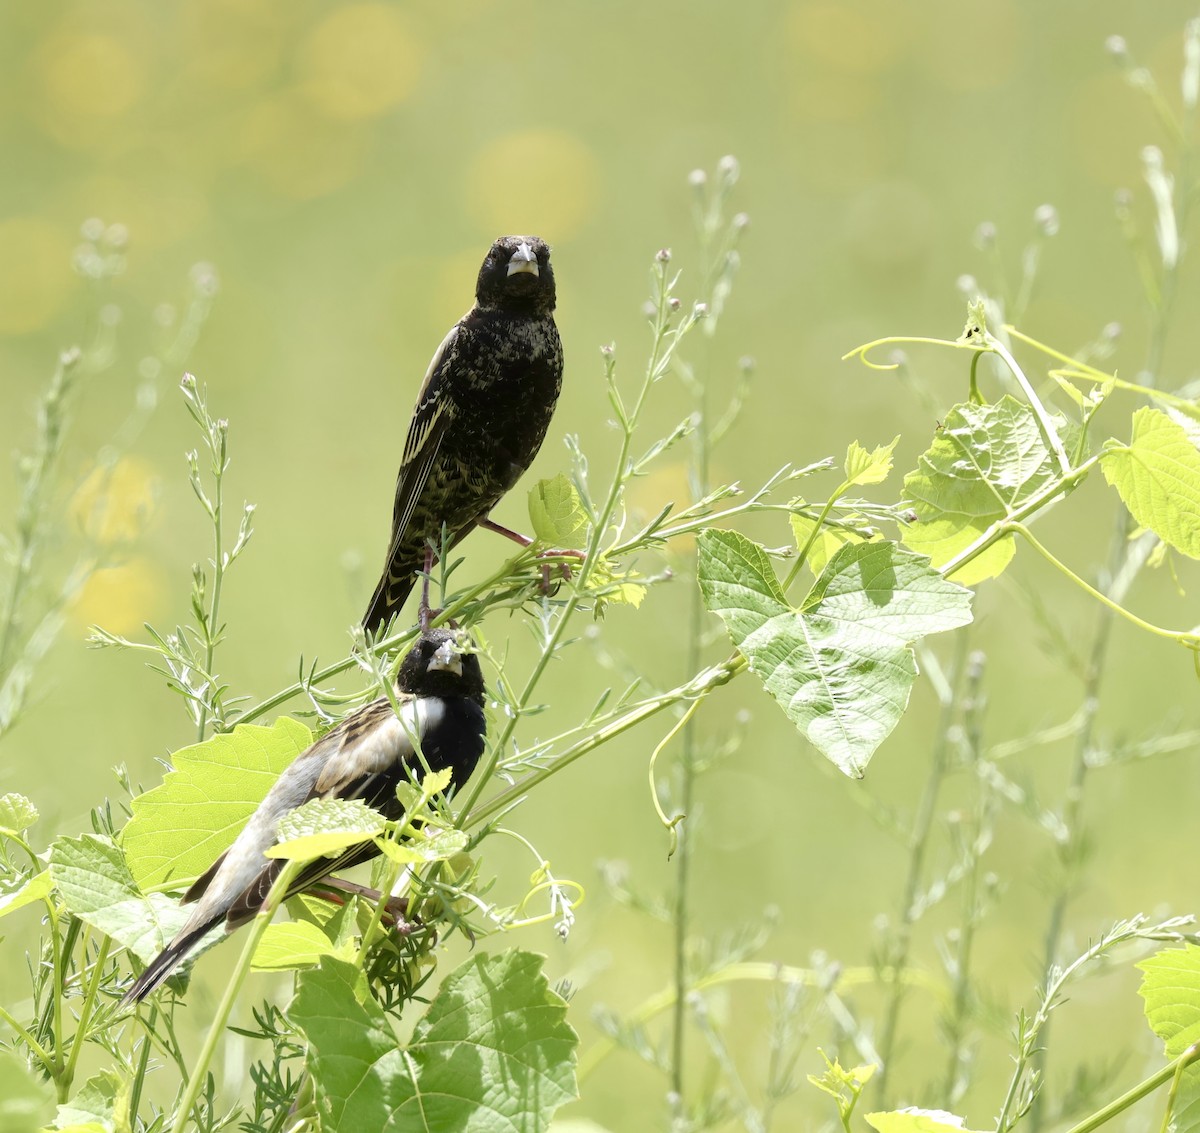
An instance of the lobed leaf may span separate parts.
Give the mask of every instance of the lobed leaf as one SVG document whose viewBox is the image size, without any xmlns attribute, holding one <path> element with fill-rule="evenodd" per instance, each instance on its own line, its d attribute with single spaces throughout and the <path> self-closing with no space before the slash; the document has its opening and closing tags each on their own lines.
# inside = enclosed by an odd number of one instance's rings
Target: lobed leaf
<svg viewBox="0 0 1200 1133">
<path fill-rule="evenodd" d="M 312 967 L 319 963 L 322 956 L 337 956 L 343 952 L 322 929 L 309 921 L 274 922 L 266 928 L 252 957 L 252 967 L 256 970 L 272 970 L 279 971 Z M 349 955 L 343 955 L 343 959 L 351 959 Z"/>
<path fill-rule="evenodd" d="M 971 1133 L 966 1127 L 962 1118 L 942 1110 L 927 1110 L 914 1107 L 908 1107 L 899 1111 L 871 1113 L 864 1116 L 869 1125 L 880 1133 Z"/>
<path fill-rule="evenodd" d="M 121 852 L 111 840 L 94 835 L 84 835 L 75 839 L 60 836 L 51 846 L 49 871 L 60 898 L 68 909 L 81 920 L 126 947 L 145 962 L 149 962 L 176 933 L 187 919 L 189 911 L 164 894 L 156 893 L 144 896 L 136 884 Z"/>
<path fill-rule="evenodd" d="M 29 799 L 19 793 L 7 793 L 0 797 L 0 833 L 6 834 L 19 835 L 31 827 L 38 821 L 39 811 Z"/>
<path fill-rule="evenodd" d="M 934 567 L 944 565 L 1057 478 L 1060 472 L 1030 407 L 1007 395 L 991 405 L 961 404 L 951 410 L 929 449 L 919 459 L 917 469 L 904 478 L 904 501 L 918 519 L 903 531 L 904 545 L 930 557 Z M 1012 536 L 1004 537 L 954 573 L 956 582 L 970 585 L 1000 574 L 1016 552 Z"/>
<path fill-rule="evenodd" d="M 560 473 L 553 478 L 540 480 L 529 492 L 528 505 L 531 523 L 537 541 L 558 548 L 577 548 L 582 547 L 588 521 L 577 490 L 566 474 Z"/>
<path fill-rule="evenodd" d="M 130 869 L 138 885 L 147 888 L 171 882 L 181 885 L 198 877 L 233 841 L 282 770 L 313 742 L 310 730 L 297 721 L 283 717 L 270 726 L 240 725 L 231 731 L 177 751 L 172 757 L 174 769 L 167 773 L 162 784 L 134 798 L 131 818 L 119 838 Z"/>
<path fill-rule="evenodd" d="M 1144 407 L 1134 412 L 1131 442 L 1127 446 L 1110 441 L 1099 459 L 1106 479 L 1117 491 L 1126 507 L 1139 525 L 1152 531 L 1167 544 L 1194 558 L 1200 558 L 1200 452 L 1183 424 L 1154 407 Z"/>
<path fill-rule="evenodd" d="M 736 648 L 805 737 L 848 776 L 861 777 L 872 755 L 902 716 L 917 670 L 910 643 L 923 636 L 969 623 L 971 592 L 943 578 L 924 558 L 887 541 L 843 546 L 833 555 L 798 610 L 789 605 L 763 548 L 736 532 L 709 530 L 699 536 L 699 580 L 707 608 L 721 617 Z"/>
<path fill-rule="evenodd" d="M 334 853 L 372 838 L 384 830 L 385 820 L 381 814 L 361 801 L 332 798 L 311 800 L 282 817 L 278 825 L 277 843 L 265 851 L 266 857 L 308 860 Z"/>
<path fill-rule="evenodd" d="M 12 890 L 0 886 L 0 917 L 33 903 L 41 900 L 50 894 L 53 885 L 49 870 L 47 869 L 23 881 Z"/>
<path fill-rule="evenodd" d="M 299 990 L 286 1014 L 308 1039 L 308 1067 L 332 1114 L 332 1129 L 401 1129 L 415 1133 L 501 1133 L 542 1133 L 557 1109 L 577 1096 L 574 1068 L 578 1038 L 565 1019 L 566 1003 L 550 989 L 541 969 L 545 958 L 514 950 L 499 956 L 474 956 L 447 977 L 406 1046 L 398 1041 L 386 1015 L 371 996 L 362 973 L 352 964 L 328 957 L 299 977 Z"/>
<path fill-rule="evenodd" d="M 892 454 L 900 439 L 898 434 L 890 444 L 868 450 L 856 441 L 850 443 L 844 463 L 847 485 L 868 485 L 881 483 L 886 480 L 892 469 Z"/>
<path fill-rule="evenodd" d="M 1164 1043 L 1167 1058 L 1176 1058 L 1200 1039 L 1200 947 L 1187 943 L 1183 948 L 1166 948 L 1136 965 L 1144 972 L 1139 992 L 1144 1001 L 1144 1012 L 1152 1030 Z"/>
</svg>

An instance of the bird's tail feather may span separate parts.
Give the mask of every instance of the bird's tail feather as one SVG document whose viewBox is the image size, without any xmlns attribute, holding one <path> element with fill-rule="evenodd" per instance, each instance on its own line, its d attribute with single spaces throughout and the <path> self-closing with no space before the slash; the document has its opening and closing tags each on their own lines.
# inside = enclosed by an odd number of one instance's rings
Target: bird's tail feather
<svg viewBox="0 0 1200 1133">
<path fill-rule="evenodd" d="M 401 609 L 415 585 L 416 575 L 409 574 L 398 579 L 391 576 L 390 570 L 385 570 L 373 595 L 362 623 L 365 632 L 372 633 L 384 627 L 391 616 Z"/>
<path fill-rule="evenodd" d="M 218 923 L 225 918 L 220 914 L 177 938 L 148 966 L 122 998 L 121 1005 L 126 1006 L 141 1001 L 165 981 L 193 947 Z"/>
</svg>

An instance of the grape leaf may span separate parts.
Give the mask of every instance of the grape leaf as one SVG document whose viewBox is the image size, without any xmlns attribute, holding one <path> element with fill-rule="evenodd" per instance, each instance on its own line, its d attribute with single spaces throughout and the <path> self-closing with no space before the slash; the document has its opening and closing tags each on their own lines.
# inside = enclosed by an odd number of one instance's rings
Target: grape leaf
<svg viewBox="0 0 1200 1133">
<path fill-rule="evenodd" d="M 354 965 L 329 957 L 299 977 L 299 990 L 286 1014 L 308 1039 L 308 1067 L 331 1112 L 333 1129 L 401 1129 L 415 1133 L 500 1133 L 543 1133 L 557 1109 L 577 1096 L 574 1068 L 578 1038 L 565 1019 L 566 1003 L 550 989 L 541 969 L 545 958 L 514 949 L 498 956 L 475 955 L 446 978 L 406 1046 L 398 1041 L 387 1016 L 370 995 L 364 978 Z"/>
<path fill-rule="evenodd" d="M 174 769 L 167 773 L 162 784 L 136 797 L 131 804 L 133 816 L 120 835 L 120 843 L 135 881 L 145 889 L 170 881 L 181 885 L 197 878 L 227 849 L 281 772 L 312 742 L 312 734 L 303 724 L 283 716 L 271 726 L 240 725 L 231 731 L 173 753 Z"/>
<path fill-rule="evenodd" d="M 875 750 L 895 726 L 904 711 L 917 670 L 910 643 L 925 635 L 969 623 L 971 592 L 943 578 L 924 558 L 887 541 L 847 545 L 836 551 L 798 609 L 790 607 L 763 547 L 732 531 L 709 530 L 699 536 L 699 581 L 707 608 L 721 617 L 733 642 L 767 689 L 810 742 L 846 774 L 860 778 Z"/>
</svg>

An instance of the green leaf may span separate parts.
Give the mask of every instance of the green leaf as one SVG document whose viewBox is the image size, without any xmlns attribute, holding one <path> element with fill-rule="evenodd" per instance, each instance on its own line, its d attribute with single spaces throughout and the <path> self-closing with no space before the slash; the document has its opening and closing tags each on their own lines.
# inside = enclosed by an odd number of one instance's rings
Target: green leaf
<svg viewBox="0 0 1200 1133">
<path fill-rule="evenodd" d="M 53 1089 L 48 1082 L 34 1079 L 23 1058 L 4 1050 L 0 1055 L 0 1129 L 7 1133 L 34 1133 L 43 1128 L 53 1109 Z"/>
<path fill-rule="evenodd" d="M 560 473 L 551 479 L 540 480 L 529 492 L 528 501 L 530 519 L 537 541 L 556 548 L 577 548 L 583 546 L 588 520 L 577 490 L 565 474 Z"/>
<path fill-rule="evenodd" d="M 103 1071 L 89 1079 L 69 1101 L 58 1105 L 55 1127 L 61 1131 L 95 1129 L 107 1133 L 123 1133 L 130 1128 L 128 1112 L 130 1082 L 123 1080 L 115 1071 Z"/>
<path fill-rule="evenodd" d="M 1151 530 L 1169 545 L 1194 558 L 1200 558 L 1200 453 L 1183 426 L 1158 409 L 1144 406 L 1134 414 L 1132 438 L 1128 446 L 1110 442 L 1101 455 L 1100 462 L 1105 478 L 1117 491 L 1128 510 L 1138 524 Z"/>
<path fill-rule="evenodd" d="M 321 956 L 338 956 L 340 951 L 325 932 L 309 921 L 276 922 L 268 926 L 259 942 L 252 959 L 252 967 L 257 970 L 287 970 L 312 967 L 319 963 Z"/>
<path fill-rule="evenodd" d="M 1143 999 L 1146 1018 L 1155 1034 L 1164 1042 L 1165 1053 L 1168 1058 L 1178 1057 L 1200 1038 L 1200 947 L 1189 943 L 1182 948 L 1166 948 L 1136 965 L 1143 971 L 1143 980 L 1139 992 Z"/>
<path fill-rule="evenodd" d="M 789 518 L 797 550 L 801 552 L 808 546 L 808 553 L 805 564 L 815 578 L 841 546 L 863 541 L 852 532 L 840 527 L 822 526 L 810 543 L 809 541 L 817 524 L 817 519 L 794 513 Z"/>
<path fill-rule="evenodd" d="M 79 919 L 126 947 L 144 961 L 149 962 L 176 933 L 187 919 L 188 910 L 164 894 L 156 893 L 144 896 L 136 885 L 119 849 L 108 839 L 93 835 L 85 835 L 76 839 L 60 837 L 52 844 L 50 852 L 50 873 L 61 900 Z"/>
<path fill-rule="evenodd" d="M 948 562 L 972 544 L 989 529 L 1057 479 L 1060 471 L 1029 407 L 1006 395 L 993 405 L 960 404 L 951 410 L 929 449 L 919 459 L 917 469 L 904 477 L 904 502 L 916 515 L 916 521 L 904 530 L 903 541 L 907 547 L 929 556 L 935 568 Z M 1006 536 L 954 573 L 955 580 L 967 586 L 1000 574 L 1016 552 L 1012 536 Z"/>
<path fill-rule="evenodd" d="M 8 793 L 0 797 L 0 833 L 15 835 L 19 835 L 31 827 L 38 821 L 39 811 L 29 799 L 19 793 Z"/>
<path fill-rule="evenodd" d="M 886 480 L 892 469 L 892 454 L 900 438 L 898 434 L 890 444 L 869 451 L 854 440 L 848 447 L 844 465 L 848 485 L 867 485 L 881 483 Z"/>
<path fill-rule="evenodd" d="M 699 581 L 707 608 L 721 617 L 733 642 L 767 689 L 810 742 L 847 775 L 861 777 L 874 751 L 896 725 L 905 708 L 917 670 L 910 643 L 925 635 L 969 623 L 971 592 L 941 577 L 926 560 L 887 541 L 845 546 L 836 552 L 798 609 L 790 607 L 763 548 L 735 532 L 709 530 L 699 535 Z"/>
<path fill-rule="evenodd" d="M 387 857 L 393 861 L 403 864 L 428 863 L 447 860 L 463 850 L 469 842 L 469 836 L 462 830 L 445 830 L 431 837 L 425 838 L 409 838 L 400 843 L 385 839 L 379 840 L 377 844 Z"/>
<path fill-rule="evenodd" d="M 596 617 L 603 617 L 610 605 L 627 604 L 639 608 L 648 590 L 647 585 L 637 580 L 643 577 L 632 571 L 621 571 L 606 555 L 599 555 L 589 576 L 587 590 L 594 602 L 594 609 Z"/>
<path fill-rule="evenodd" d="M 843 1127 L 849 1130 L 851 1118 L 864 1089 L 877 1070 L 875 1064 L 864 1064 L 845 1070 L 836 1058 L 831 1061 L 826 1053 L 818 1048 L 826 1066 L 825 1072 L 819 1076 L 808 1074 L 808 1082 L 835 1099 Z"/>
<path fill-rule="evenodd" d="M 966 1127 L 962 1118 L 942 1110 L 927 1110 L 914 1107 L 909 1107 L 898 1111 L 873 1113 L 865 1115 L 865 1119 L 870 1126 L 881 1133 L 971 1133 Z"/>
<path fill-rule="evenodd" d="M 383 816 L 360 800 L 333 799 L 313 799 L 285 815 L 278 824 L 277 843 L 265 851 L 266 857 L 307 860 L 335 853 L 372 838 L 383 831 L 386 822 Z"/>
<path fill-rule="evenodd" d="M 132 800 L 133 816 L 122 832 L 120 841 L 132 873 L 139 885 L 148 889 L 170 881 L 181 885 L 198 877 L 227 849 L 283 769 L 312 743 L 312 734 L 302 723 L 283 717 L 270 726 L 240 725 L 232 731 L 175 752 L 172 758 L 174 766 L 160 785 Z"/>
<path fill-rule="evenodd" d="M 538 1133 L 547 1129 L 555 1110 L 576 1097 L 575 1061 L 578 1038 L 565 1019 L 566 1003 L 550 989 L 542 970 L 543 957 L 515 950 L 497 956 L 475 955 L 446 978 L 406 1046 L 399 1043 L 386 1014 L 371 997 L 362 974 L 351 964 L 327 957 L 314 969 L 303 973 L 287 1016 L 305 1035 L 309 1047 L 307 1065 L 332 1114 L 331 1129 L 402 1129 L 409 1133 L 444 1133 L 448 1130 Z"/>
<path fill-rule="evenodd" d="M 50 871 L 46 869 L 23 882 L 10 891 L 0 890 L 0 917 L 32 903 L 40 901 L 51 892 L 53 885 Z"/>
</svg>

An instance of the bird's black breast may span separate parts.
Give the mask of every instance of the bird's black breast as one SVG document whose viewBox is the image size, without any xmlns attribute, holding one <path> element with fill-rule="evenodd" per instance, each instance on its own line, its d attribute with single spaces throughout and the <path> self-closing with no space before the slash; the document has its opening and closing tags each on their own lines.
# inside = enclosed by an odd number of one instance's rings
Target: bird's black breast
<svg viewBox="0 0 1200 1133">
<path fill-rule="evenodd" d="M 459 790 L 473 773 L 483 749 L 486 724 L 482 707 L 473 700 L 463 697 L 443 697 L 444 710 L 437 722 L 427 728 L 422 738 L 422 750 L 431 770 L 438 771 L 449 767 L 452 771 L 452 781 Z"/>
<path fill-rule="evenodd" d="M 464 514 L 442 517 L 452 529 L 487 512 L 527 469 L 544 440 L 561 387 L 563 360 L 561 341 L 552 317 L 530 318 L 503 312 L 474 310 L 463 319 L 453 344 L 453 357 L 447 360 L 445 396 L 454 404 L 453 424 L 444 440 L 433 479 L 458 480 L 460 490 L 444 494 L 461 502 Z"/>
</svg>

